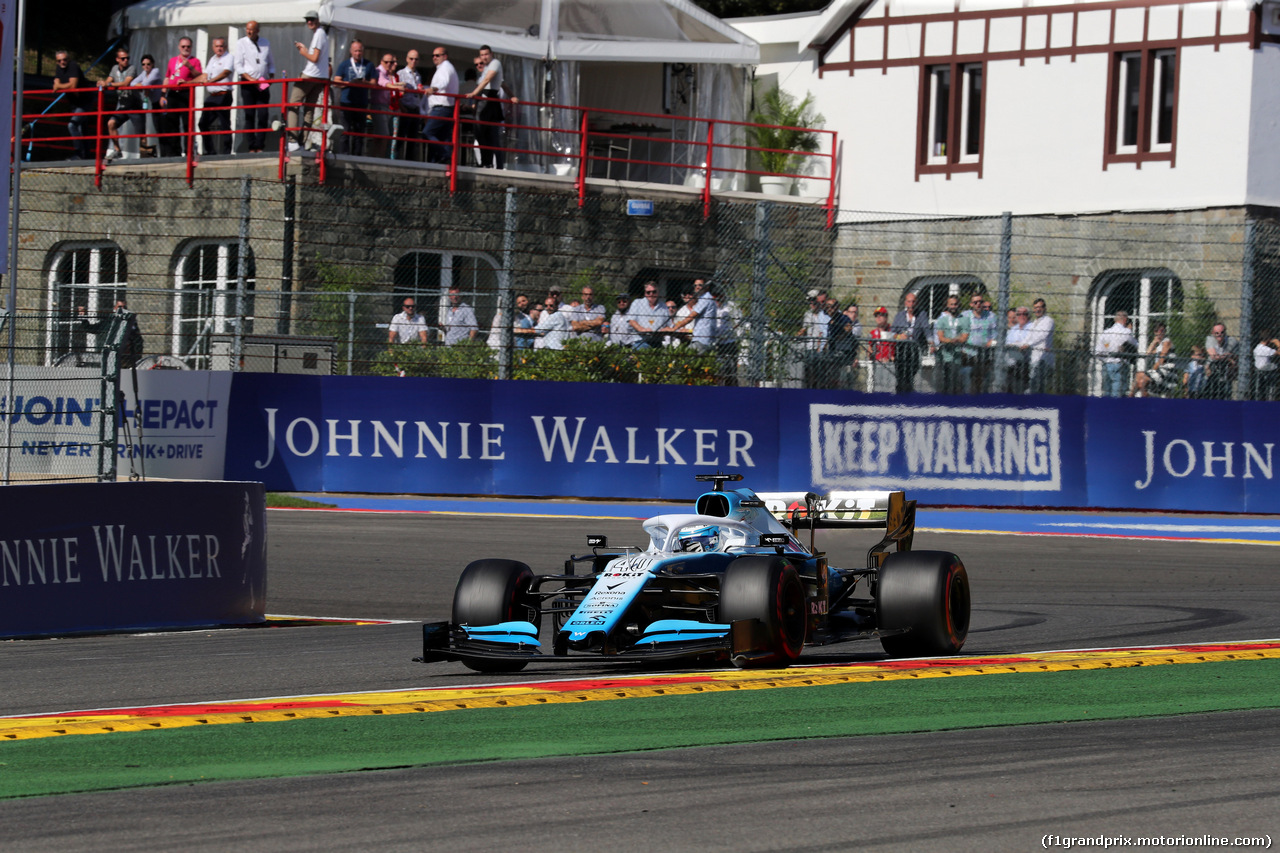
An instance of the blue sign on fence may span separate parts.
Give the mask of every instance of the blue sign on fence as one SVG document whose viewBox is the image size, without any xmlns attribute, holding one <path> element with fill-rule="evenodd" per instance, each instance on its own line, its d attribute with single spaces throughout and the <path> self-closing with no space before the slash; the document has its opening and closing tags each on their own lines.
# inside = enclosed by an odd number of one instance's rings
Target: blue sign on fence
<svg viewBox="0 0 1280 853">
<path fill-rule="evenodd" d="M 266 584 L 266 547 L 264 491 L 261 483 L 199 482 L 131 482 L 127 483 L 14 485 L 5 488 L 10 501 L 0 519 L 0 637 L 256 623 L 264 621 Z"/>
<path fill-rule="evenodd" d="M 855 392 L 464 380 L 305 377 L 238 374 L 232 385 L 226 477 L 264 479 L 270 489 L 294 490 L 688 499 L 697 489 L 691 475 L 716 470 L 740 473 L 758 490 L 904 489 L 931 504 L 1274 511 L 1266 496 L 1274 487 L 1273 447 L 1280 442 L 1280 430 L 1262 414 L 1269 404 L 993 395 L 979 397 L 901 396 Z"/>
<path fill-rule="evenodd" d="M 649 200 L 643 200 L 627 199 L 627 214 L 631 216 L 653 216 L 655 209 L 654 201 Z"/>
</svg>

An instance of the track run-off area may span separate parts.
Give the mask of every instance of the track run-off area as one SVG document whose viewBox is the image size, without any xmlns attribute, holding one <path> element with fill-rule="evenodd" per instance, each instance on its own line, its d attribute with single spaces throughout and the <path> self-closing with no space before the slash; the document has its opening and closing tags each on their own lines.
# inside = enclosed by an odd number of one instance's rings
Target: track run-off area
<svg viewBox="0 0 1280 853">
<path fill-rule="evenodd" d="M 467 560 L 490 556 L 516 557 L 543 571 L 584 550 L 586 533 L 606 533 L 612 545 L 640 540 L 638 521 L 670 506 L 323 496 L 339 510 L 271 510 L 268 613 L 291 614 L 259 628 L 0 642 L 0 772 L 0 820 L 19 850 L 172 849 L 173 837 L 139 828 L 170 826 L 186 849 L 495 849 L 588 849 L 604 841 L 623 849 L 724 849 L 916 849 L 946 840 L 957 849 L 1029 849 L 1045 835 L 1152 834 L 1275 835 L 1280 814 L 1275 755 L 1280 753 L 1280 613 L 1276 577 L 1280 520 L 1263 518 L 921 509 L 915 546 L 956 551 L 969 569 L 975 611 L 969 642 L 957 658 L 890 662 L 874 642 L 809 649 L 792 669 L 756 671 L 701 667 L 657 669 L 549 659 L 515 675 L 480 675 L 453 663 L 419 664 L 421 622 L 448 618 L 453 586 Z M 821 532 L 819 544 L 839 566 L 865 559 L 860 531 Z M 54 826 L 44 820 L 50 795 L 81 817 Z M 705 837 L 707 810 L 717 815 L 715 832 Z"/>
</svg>

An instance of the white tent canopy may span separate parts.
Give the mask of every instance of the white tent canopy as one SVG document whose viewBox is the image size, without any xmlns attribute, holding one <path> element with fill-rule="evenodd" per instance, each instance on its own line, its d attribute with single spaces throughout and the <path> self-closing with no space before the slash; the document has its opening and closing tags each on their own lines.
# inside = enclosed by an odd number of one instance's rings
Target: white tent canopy
<svg viewBox="0 0 1280 853">
<path fill-rule="evenodd" d="M 368 34 L 382 34 L 420 43 L 466 45 L 490 44 L 499 55 L 560 61 L 629 62 L 753 65 L 759 62 L 759 47 L 753 40 L 686 0 L 509 0 L 491 3 L 465 0 L 268 0 L 256 4 L 237 0 L 143 0 L 117 13 L 118 25 L 134 29 L 202 27 L 256 20 L 262 23 L 300 23 L 304 12 L 315 8 L 327 26 Z"/>
</svg>

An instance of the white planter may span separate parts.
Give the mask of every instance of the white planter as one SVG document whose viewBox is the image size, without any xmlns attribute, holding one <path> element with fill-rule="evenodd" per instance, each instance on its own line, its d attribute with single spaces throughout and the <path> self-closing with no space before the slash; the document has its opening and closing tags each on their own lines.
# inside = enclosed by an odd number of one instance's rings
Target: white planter
<svg viewBox="0 0 1280 853">
<path fill-rule="evenodd" d="M 789 177 L 769 175 L 761 175 L 759 179 L 762 193 L 772 195 L 790 195 L 793 179 Z"/>
</svg>

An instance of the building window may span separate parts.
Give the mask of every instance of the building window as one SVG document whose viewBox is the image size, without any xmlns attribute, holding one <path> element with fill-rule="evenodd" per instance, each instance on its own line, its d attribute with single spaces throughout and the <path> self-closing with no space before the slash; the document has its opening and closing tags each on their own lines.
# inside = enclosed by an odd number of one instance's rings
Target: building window
<svg viewBox="0 0 1280 853">
<path fill-rule="evenodd" d="M 175 315 L 174 344 L 176 353 L 196 369 L 209 369 L 210 336 L 234 332 L 241 316 L 237 286 L 239 259 L 238 242 L 203 242 L 188 244 L 177 263 L 175 286 Z M 242 333 L 248 334 L 253 332 L 254 309 L 255 265 L 251 251 L 247 259 Z"/>
<path fill-rule="evenodd" d="M 920 155 L 918 161 L 918 174 L 980 171 L 983 133 L 984 87 L 984 63 L 954 63 L 946 65 L 927 66 L 923 69 L 920 111 Z"/>
<path fill-rule="evenodd" d="M 1179 357 L 1188 358 L 1191 344 L 1202 342 L 1208 330 L 1193 328 L 1186 321 L 1183 309 L 1183 289 L 1181 279 L 1168 268 L 1132 268 L 1107 270 L 1096 277 L 1090 291 L 1090 352 L 1096 351 L 1097 341 L 1103 330 L 1113 324 L 1116 311 L 1123 311 L 1130 317 L 1130 328 L 1138 342 L 1139 353 L 1145 353 L 1153 337 L 1156 326 L 1164 325 Z M 1102 394 L 1102 365 L 1096 361 L 1090 375 L 1090 394 Z M 1144 371 L 1149 366 L 1145 358 L 1136 360 L 1135 369 Z"/>
<path fill-rule="evenodd" d="M 463 301 L 471 305 L 476 314 L 478 323 L 482 329 L 488 327 L 496 310 L 498 283 L 498 267 L 488 256 L 443 252 L 413 251 L 402 256 L 396 264 L 393 275 L 394 300 L 392 312 L 398 311 L 403 297 L 412 295 L 417 305 L 417 311 L 425 316 L 429 324 L 438 328 L 443 327 L 448 306 L 447 291 L 455 286 L 460 289 Z"/>
<path fill-rule="evenodd" d="M 1124 162 L 1140 163 L 1151 160 L 1166 160 L 1172 162 L 1175 139 L 1177 87 L 1177 52 L 1174 48 L 1125 52 L 1116 54 L 1111 73 L 1108 121 L 1108 146 L 1103 165 Z"/>
<path fill-rule="evenodd" d="M 911 280 L 904 291 L 904 298 L 906 293 L 915 293 L 917 300 L 917 312 L 929 317 L 931 321 L 937 318 L 945 310 L 948 297 L 955 295 L 960 301 L 962 311 L 967 309 L 969 297 L 973 295 L 987 296 L 987 289 L 982 279 L 970 274 L 954 274 L 952 275 L 934 275 L 922 276 Z"/>
<path fill-rule="evenodd" d="M 50 265 L 51 325 L 49 332 L 49 350 L 52 362 L 73 354 L 96 353 L 100 343 L 97 335 L 86 332 L 79 323 L 83 317 L 93 321 L 110 314 L 114 309 L 116 301 L 125 299 L 127 286 L 127 265 L 123 251 L 112 242 L 63 248 L 56 253 Z"/>
</svg>

